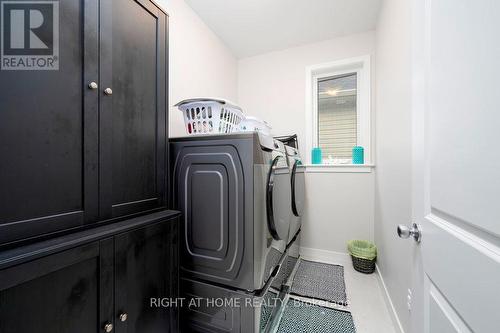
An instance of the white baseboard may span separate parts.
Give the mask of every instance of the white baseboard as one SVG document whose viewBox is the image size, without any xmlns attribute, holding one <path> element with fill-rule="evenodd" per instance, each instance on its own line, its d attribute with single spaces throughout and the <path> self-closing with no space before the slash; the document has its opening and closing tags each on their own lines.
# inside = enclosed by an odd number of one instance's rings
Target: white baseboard
<svg viewBox="0 0 500 333">
<path fill-rule="evenodd" d="M 385 300 L 390 310 L 389 313 L 390 311 L 391 318 L 394 324 L 395 328 L 399 330 L 399 333 L 405 333 L 405 332 L 400 321 L 389 293 L 378 265 L 376 265 L 376 271 L 381 287 L 382 287 Z"/>
<path fill-rule="evenodd" d="M 348 265 L 351 261 L 349 254 L 347 253 L 338 252 L 319 249 L 310 248 L 304 247 L 300 247 L 299 251 L 300 255 L 303 259 L 321 262 L 333 264 Z"/>
</svg>

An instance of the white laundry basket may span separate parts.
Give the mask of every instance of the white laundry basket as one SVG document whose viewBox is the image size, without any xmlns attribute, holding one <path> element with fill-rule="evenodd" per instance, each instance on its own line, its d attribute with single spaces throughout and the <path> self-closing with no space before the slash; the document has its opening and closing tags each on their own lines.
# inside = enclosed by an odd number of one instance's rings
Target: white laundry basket
<svg viewBox="0 0 500 333">
<path fill-rule="evenodd" d="M 261 132 L 262 133 L 267 135 L 271 135 L 271 132 L 272 128 L 267 122 L 260 119 L 256 117 L 248 116 L 241 121 L 240 126 L 240 130 L 244 132 L 253 131 Z"/>
<path fill-rule="evenodd" d="M 226 134 L 238 131 L 240 122 L 244 117 L 241 108 L 226 100 L 221 99 L 201 98 L 184 100 L 176 104 L 179 109 L 183 113 L 186 131 L 188 135 Z"/>
</svg>

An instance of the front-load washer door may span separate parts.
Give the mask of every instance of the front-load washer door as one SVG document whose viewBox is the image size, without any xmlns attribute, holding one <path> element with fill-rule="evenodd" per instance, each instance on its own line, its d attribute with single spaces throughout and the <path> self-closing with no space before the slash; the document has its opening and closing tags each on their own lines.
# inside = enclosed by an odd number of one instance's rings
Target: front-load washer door
<svg viewBox="0 0 500 333">
<path fill-rule="evenodd" d="M 305 199 L 305 168 L 302 164 L 300 160 L 295 160 L 292 169 L 291 173 L 292 201 L 292 210 L 293 214 L 297 217 L 301 217 L 303 213 L 304 209 Z"/>
<path fill-rule="evenodd" d="M 291 204 L 292 212 L 290 225 L 290 229 L 288 239 L 288 244 L 290 243 L 300 229 L 301 227 L 301 218 L 304 212 L 305 196 L 305 167 L 302 165 L 300 160 L 295 160 L 294 158 L 291 174 L 291 189 L 292 193 L 291 198 Z"/>
<path fill-rule="evenodd" d="M 275 240 L 287 240 L 290 226 L 291 203 L 290 170 L 287 164 L 286 157 L 282 155 L 276 155 L 273 160 L 268 175 L 266 193 L 266 209 L 269 232 Z"/>
</svg>

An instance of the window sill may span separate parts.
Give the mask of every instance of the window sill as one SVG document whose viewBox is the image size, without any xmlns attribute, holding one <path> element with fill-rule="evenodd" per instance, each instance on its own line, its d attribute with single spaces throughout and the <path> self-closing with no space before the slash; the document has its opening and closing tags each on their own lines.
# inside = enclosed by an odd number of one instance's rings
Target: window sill
<svg viewBox="0 0 500 333">
<path fill-rule="evenodd" d="M 307 173 L 371 173 L 375 166 L 376 165 L 370 164 L 306 164 L 305 167 Z"/>
</svg>

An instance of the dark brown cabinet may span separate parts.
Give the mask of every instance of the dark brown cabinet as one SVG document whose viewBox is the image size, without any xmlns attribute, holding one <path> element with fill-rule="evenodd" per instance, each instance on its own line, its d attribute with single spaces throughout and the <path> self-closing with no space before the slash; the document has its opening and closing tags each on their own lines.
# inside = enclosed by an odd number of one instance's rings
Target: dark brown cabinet
<svg viewBox="0 0 500 333">
<path fill-rule="evenodd" d="M 59 70 L 0 71 L 0 219 L 0 245 L 115 218 L 166 209 L 167 197 L 167 53 L 167 15 L 150 0 L 108 0 L 102 1 L 66 0 L 59 2 Z"/>
<path fill-rule="evenodd" d="M 0 333 L 29 332 L 74 332 L 82 333 L 95 332 L 97 324 L 107 316 L 109 311 L 95 311 L 100 308 L 100 304 L 112 304 L 112 254 L 113 240 L 109 239 L 86 245 L 8 269 L 0 271 Z"/>
<path fill-rule="evenodd" d="M 178 214 L 174 212 L 155 217 L 148 222 L 143 222 L 139 219 L 122 222 L 115 226 L 95 230 L 93 234 L 88 232 L 64 237 L 12 251 L 12 256 L 0 255 L 0 265 L 13 260 L 29 260 L 29 256 L 35 256 L 59 247 L 68 249 L 0 270 L 0 333 L 83 333 L 98 332 L 137 333 L 178 332 L 177 312 L 175 308 L 150 307 L 150 298 L 173 298 L 178 295 L 177 242 Z M 80 243 L 93 238 L 90 242 L 72 247 L 75 242 Z"/>
<path fill-rule="evenodd" d="M 150 298 L 172 298 L 178 296 L 178 212 L 167 210 L 168 123 L 167 96 L 168 15 L 150 0 L 66 0 L 57 2 L 58 42 L 58 70 L 0 70 L 0 333 L 79 333 L 102 332 L 137 333 L 178 332 L 177 309 L 150 307 Z M 29 16 L 29 1 L 18 5 Z"/>
<path fill-rule="evenodd" d="M 97 128 L 98 122 L 97 93 L 92 94 L 81 84 L 88 79 L 97 80 L 97 45 L 91 46 L 97 42 L 97 29 L 87 29 L 98 25 L 97 8 L 87 11 L 83 0 L 60 1 L 59 16 L 59 53 L 60 63 L 59 70 L 0 70 L 0 244 L 6 242 L 66 228 L 76 227 L 97 218 L 98 198 Z M 83 45 L 90 45 L 87 50 Z"/>
<path fill-rule="evenodd" d="M 173 308 L 159 308 L 151 305 L 151 298 L 173 298 L 177 295 L 178 279 L 176 266 L 177 254 L 171 244 L 176 244 L 175 233 L 164 225 L 156 225 L 151 227 L 115 236 L 115 305 L 117 317 L 116 326 L 117 332 L 138 333 L 170 332 L 165 328 L 170 328 L 172 332 L 177 332 L 176 327 L 177 323 L 176 312 Z M 120 319 L 123 315 L 127 316 L 125 322 Z"/>
<path fill-rule="evenodd" d="M 106 111 L 101 113 L 100 167 L 100 194 L 101 200 L 100 212 L 102 217 L 109 218 L 165 207 L 166 201 L 167 119 L 166 115 L 167 69 L 167 40 L 166 36 L 167 16 L 149 0 L 115 0 L 101 2 L 101 49 L 100 53 L 101 73 L 101 89 L 111 88 L 112 95 L 104 95 L 99 106 Z M 105 20 L 111 16 L 113 20 Z"/>
</svg>

